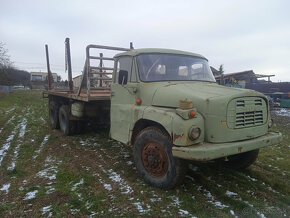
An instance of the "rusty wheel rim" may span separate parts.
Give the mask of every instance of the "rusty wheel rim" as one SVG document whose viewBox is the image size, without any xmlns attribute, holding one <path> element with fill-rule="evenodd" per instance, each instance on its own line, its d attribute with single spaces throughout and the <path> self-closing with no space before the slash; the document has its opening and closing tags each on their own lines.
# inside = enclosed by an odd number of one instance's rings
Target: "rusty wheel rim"
<svg viewBox="0 0 290 218">
<path fill-rule="evenodd" d="M 165 175 L 168 170 L 168 157 L 166 152 L 162 146 L 158 143 L 154 142 L 149 142 L 143 147 L 141 157 L 142 155 L 142 162 L 145 169 L 151 176 L 156 177 L 161 177 Z"/>
</svg>

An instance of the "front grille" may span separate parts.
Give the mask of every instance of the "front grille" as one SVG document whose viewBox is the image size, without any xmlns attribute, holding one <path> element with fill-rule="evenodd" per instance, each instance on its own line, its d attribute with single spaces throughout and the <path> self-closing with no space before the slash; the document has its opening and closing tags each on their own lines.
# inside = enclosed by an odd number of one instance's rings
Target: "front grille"
<svg viewBox="0 0 290 218">
<path fill-rule="evenodd" d="M 246 97 L 242 98 L 238 98 L 231 101 L 228 106 L 227 121 L 229 128 L 237 129 L 257 126 L 265 124 L 267 120 L 267 105 L 264 99 L 263 99 L 259 97 Z"/>
</svg>

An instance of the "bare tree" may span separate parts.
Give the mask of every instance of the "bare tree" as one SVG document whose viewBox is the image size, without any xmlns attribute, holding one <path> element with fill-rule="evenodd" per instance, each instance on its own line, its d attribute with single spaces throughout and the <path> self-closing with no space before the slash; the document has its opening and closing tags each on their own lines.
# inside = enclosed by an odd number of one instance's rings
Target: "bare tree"
<svg viewBox="0 0 290 218">
<path fill-rule="evenodd" d="M 12 63 L 11 64 L 10 58 L 8 54 L 8 50 L 5 48 L 5 44 L 1 42 L 0 43 L 0 68 L 7 68 L 11 67 Z"/>
</svg>

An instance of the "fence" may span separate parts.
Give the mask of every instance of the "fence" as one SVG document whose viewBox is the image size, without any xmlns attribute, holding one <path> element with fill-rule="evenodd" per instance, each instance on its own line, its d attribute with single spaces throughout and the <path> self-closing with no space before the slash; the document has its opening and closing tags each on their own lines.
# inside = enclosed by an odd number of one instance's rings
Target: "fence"
<svg viewBox="0 0 290 218">
<path fill-rule="evenodd" d="M 0 85 L 0 93 L 9 93 L 13 91 L 13 86 L 6 86 Z"/>
</svg>

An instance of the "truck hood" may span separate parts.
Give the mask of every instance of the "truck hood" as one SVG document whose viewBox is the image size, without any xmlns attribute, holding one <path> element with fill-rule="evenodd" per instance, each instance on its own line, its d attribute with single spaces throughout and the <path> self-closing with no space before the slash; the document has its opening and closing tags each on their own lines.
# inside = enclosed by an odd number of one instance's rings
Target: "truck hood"
<svg viewBox="0 0 290 218">
<path fill-rule="evenodd" d="M 209 112 L 208 108 L 211 102 L 217 104 L 221 101 L 223 106 L 227 106 L 227 103 L 232 99 L 237 97 L 252 96 L 258 96 L 263 97 L 262 94 L 255 91 L 246 89 L 232 88 L 219 85 L 215 83 L 204 82 L 176 83 L 171 82 L 161 87 L 157 88 L 153 97 L 152 102 L 153 106 L 167 107 L 178 108 L 180 100 L 185 100 L 185 99 L 193 101 L 193 105 L 198 111 L 200 113 L 204 115 Z M 217 111 L 215 109 L 215 114 Z"/>
<path fill-rule="evenodd" d="M 259 97 L 264 98 L 266 106 L 267 102 L 264 95 L 253 90 L 233 88 L 222 86 L 214 83 L 204 82 L 184 82 L 175 83 L 171 82 L 158 87 L 155 92 L 152 99 L 152 106 L 162 107 L 179 108 L 179 100 L 184 100 L 186 99 L 193 102 L 193 106 L 198 113 L 203 117 L 205 131 L 204 140 L 207 142 L 221 143 L 219 142 L 228 142 L 253 138 L 265 134 L 267 131 L 268 126 L 266 124 L 249 128 L 234 129 L 228 125 L 229 119 L 232 116 L 227 113 L 236 114 L 236 108 L 230 107 L 230 110 L 228 107 L 231 103 L 233 99 L 239 98 L 246 99 L 252 99 L 248 97 Z M 267 117 L 267 112 L 263 115 Z"/>
</svg>

